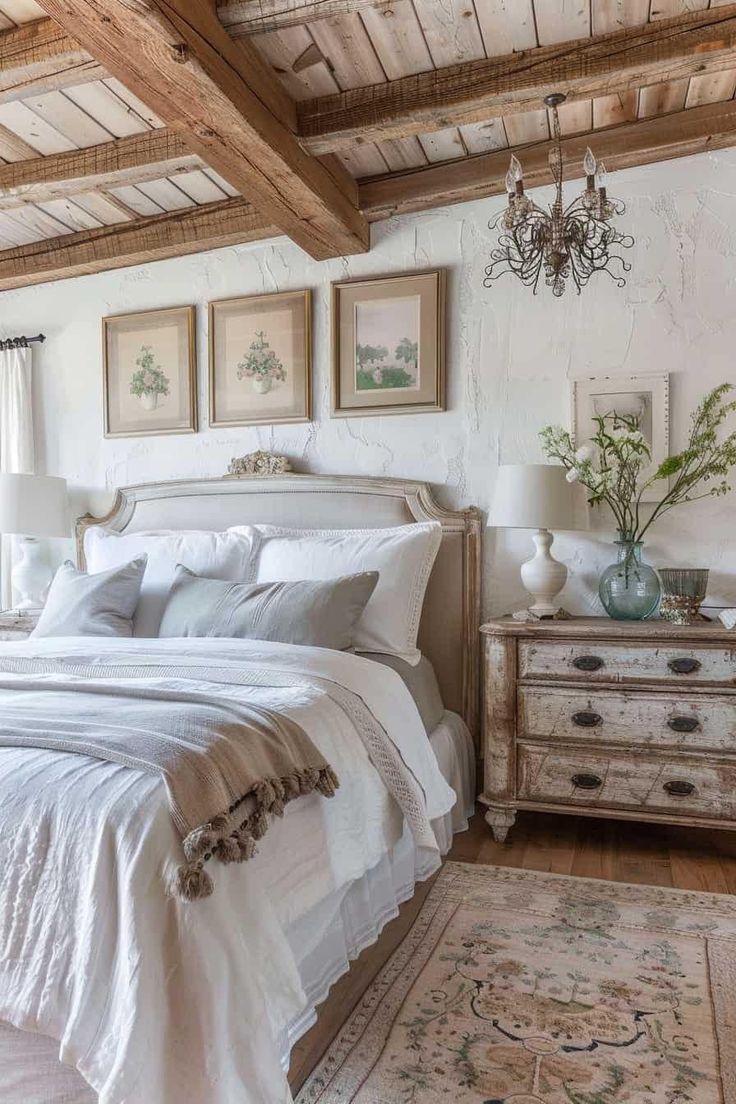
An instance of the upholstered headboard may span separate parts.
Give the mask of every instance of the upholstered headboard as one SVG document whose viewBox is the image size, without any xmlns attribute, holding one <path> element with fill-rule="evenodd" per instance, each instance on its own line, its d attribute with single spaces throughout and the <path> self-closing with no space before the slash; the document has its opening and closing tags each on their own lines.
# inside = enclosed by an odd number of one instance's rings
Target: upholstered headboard
<svg viewBox="0 0 736 1104">
<path fill-rule="evenodd" d="M 444 536 L 428 586 L 418 643 L 435 667 L 446 707 L 461 713 L 477 741 L 479 716 L 480 518 L 477 510 L 449 511 L 439 507 L 426 483 L 392 479 L 293 474 L 289 473 L 147 484 L 119 489 L 109 515 L 98 519 L 88 515 L 77 522 L 78 561 L 84 566 L 84 533 L 90 526 L 102 524 L 120 533 L 154 529 L 223 529 L 236 524 L 267 523 L 300 528 L 374 528 L 430 520 L 440 522 Z"/>
</svg>

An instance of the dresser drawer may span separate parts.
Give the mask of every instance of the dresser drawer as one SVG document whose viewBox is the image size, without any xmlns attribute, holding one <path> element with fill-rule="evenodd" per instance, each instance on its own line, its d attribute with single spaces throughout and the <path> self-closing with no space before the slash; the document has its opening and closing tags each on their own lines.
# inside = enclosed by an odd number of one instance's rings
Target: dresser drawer
<svg viewBox="0 0 736 1104">
<path fill-rule="evenodd" d="M 615 753 L 589 753 L 572 749 L 552 750 L 543 746 L 520 744 L 518 748 L 517 779 L 519 800 L 590 808 L 625 809 L 736 820 L 736 763 L 712 763 L 708 766 L 699 759 L 673 756 Z"/>
<path fill-rule="evenodd" d="M 681 694 L 662 692 L 649 693 L 635 690 L 608 690 L 596 688 L 590 692 L 574 688 L 524 685 L 518 691 L 518 738 L 559 742 L 584 741 L 597 744 L 690 749 L 699 751 L 712 750 L 736 754 L 736 695 L 719 697 L 703 694 L 685 697 Z"/>
<path fill-rule="evenodd" d="M 523 679 L 553 679 L 598 682 L 666 682 L 679 685 L 736 685 L 736 648 L 667 645 L 659 647 L 641 642 L 621 644 L 558 640 L 519 641 L 518 657 L 519 677 Z"/>
</svg>

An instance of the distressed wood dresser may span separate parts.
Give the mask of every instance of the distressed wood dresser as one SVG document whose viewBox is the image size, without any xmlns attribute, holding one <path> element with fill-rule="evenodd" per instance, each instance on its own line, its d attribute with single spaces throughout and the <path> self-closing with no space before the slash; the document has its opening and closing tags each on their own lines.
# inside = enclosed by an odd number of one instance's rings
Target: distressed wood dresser
<svg viewBox="0 0 736 1104">
<path fill-rule="evenodd" d="M 700 622 L 684 628 L 664 621 L 618 622 L 603 617 L 521 623 L 506 618 L 483 625 L 484 754 L 484 791 L 480 799 L 487 807 L 486 818 L 499 842 L 504 840 L 519 810 L 529 809 L 736 829 L 736 634 L 713 622 Z"/>
</svg>

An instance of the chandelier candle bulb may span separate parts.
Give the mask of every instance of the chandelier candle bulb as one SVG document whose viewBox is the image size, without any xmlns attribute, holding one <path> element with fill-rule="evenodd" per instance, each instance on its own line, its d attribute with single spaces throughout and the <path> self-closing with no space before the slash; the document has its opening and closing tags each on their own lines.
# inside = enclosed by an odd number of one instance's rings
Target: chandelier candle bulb
<svg viewBox="0 0 736 1104">
<path fill-rule="evenodd" d="M 515 178 L 511 168 L 508 169 L 505 179 L 506 190 L 509 196 L 510 201 L 512 201 L 516 191 L 515 184 Z"/>
<path fill-rule="evenodd" d="M 597 168 L 595 176 L 595 182 L 599 192 L 600 197 L 602 204 L 606 199 L 606 169 L 604 163 L 600 162 Z"/>
<path fill-rule="evenodd" d="M 586 185 L 588 190 L 592 190 L 595 185 L 595 181 L 597 164 L 596 159 L 588 146 L 583 162 L 583 166 L 586 177 Z"/>
</svg>

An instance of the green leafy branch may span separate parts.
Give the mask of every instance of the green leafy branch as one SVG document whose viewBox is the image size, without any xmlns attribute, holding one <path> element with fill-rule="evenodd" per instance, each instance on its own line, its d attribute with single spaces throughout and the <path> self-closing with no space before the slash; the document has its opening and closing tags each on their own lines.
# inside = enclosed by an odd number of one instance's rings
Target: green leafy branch
<svg viewBox="0 0 736 1104">
<path fill-rule="evenodd" d="M 736 409 L 736 401 L 728 399 L 733 386 L 724 382 L 707 394 L 692 415 L 688 443 L 681 452 L 665 459 L 648 479 L 642 479 L 642 474 L 651 464 L 651 449 L 640 430 L 639 417 L 612 412 L 594 417 L 596 430 L 589 443 L 576 448 L 570 434 L 559 426 L 547 426 L 540 433 L 542 446 L 548 457 L 559 462 L 566 468 L 568 481 L 581 483 L 587 489 L 589 505 L 607 504 L 612 511 L 623 540 L 640 541 L 657 518 L 681 503 L 727 494 L 732 489 L 728 481 L 729 472 L 736 464 L 736 431 L 722 438 L 721 431 L 724 422 Z M 642 519 L 642 503 L 645 494 L 655 483 L 669 481 L 669 486 L 646 520 Z"/>
</svg>

